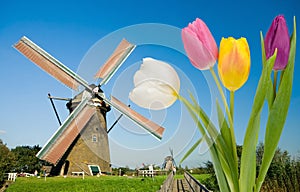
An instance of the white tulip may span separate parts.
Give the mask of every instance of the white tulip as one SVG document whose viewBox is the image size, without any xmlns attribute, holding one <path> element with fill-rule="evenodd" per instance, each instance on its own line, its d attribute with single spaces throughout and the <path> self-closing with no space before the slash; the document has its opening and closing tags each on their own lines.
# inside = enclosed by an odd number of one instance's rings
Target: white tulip
<svg viewBox="0 0 300 192">
<path fill-rule="evenodd" d="M 155 110 L 159 110 L 164 109 L 170 106 L 177 100 L 177 96 L 179 92 L 180 86 L 180 80 L 177 73 L 173 67 L 165 62 L 151 58 L 144 58 L 141 66 L 139 70 L 135 73 L 134 78 L 134 84 L 135 88 L 130 92 L 129 97 L 134 103 L 141 107 Z"/>
</svg>

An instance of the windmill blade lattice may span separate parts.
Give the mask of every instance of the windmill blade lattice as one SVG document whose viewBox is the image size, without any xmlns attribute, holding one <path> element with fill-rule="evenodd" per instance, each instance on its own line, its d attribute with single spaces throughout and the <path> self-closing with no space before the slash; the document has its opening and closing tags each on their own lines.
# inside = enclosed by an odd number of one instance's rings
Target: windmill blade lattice
<svg viewBox="0 0 300 192">
<path fill-rule="evenodd" d="M 90 89 L 88 83 L 83 79 L 71 70 L 41 48 L 26 37 L 24 36 L 13 46 L 18 50 L 25 56 L 42 69 L 65 85 L 74 90 L 78 90 L 79 85 L 83 85 L 85 88 Z"/>
<path fill-rule="evenodd" d="M 107 83 L 113 75 L 123 63 L 131 53 L 134 49 L 136 46 L 130 43 L 125 39 L 123 39 L 106 62 L 99 70 L 96 74 L 95 77 L 96 78 L 100 78 L 103 80 L 100 82 L 100 86 L 101 86 Z"/>
</svg>

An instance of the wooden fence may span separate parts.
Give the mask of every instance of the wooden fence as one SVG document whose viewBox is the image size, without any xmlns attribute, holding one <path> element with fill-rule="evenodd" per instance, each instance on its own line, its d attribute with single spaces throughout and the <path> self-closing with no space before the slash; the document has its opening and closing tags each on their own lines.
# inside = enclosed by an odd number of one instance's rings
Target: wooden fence
<svg viewBox="0 0 300 192">
<path fill-rule="evenodd" d="M 175 182 L 174 180 L 174 176 L 173 172 L 170 172 L 168 176 L 161 186 L 159 191 L 157 192 L 171 192 L 175 190 L 176 191 L 180 191 L 199 192 L 212 192 L 210 191 L 189 173 L 185 171 L 184 174 L 184 179 L 175 179 Z M 176 181 L 180 181 L 182 185 L 184 183 L 187 183 L 187 187 L 185 184 L 183 185 L 185 186 L 176 185 Z"/>
<path fill-rule="evenodd" d="M 174 176 L 173 172 L 170 172 L 168 176 L 161 186 L 159 191 L 157 192 L 170 192 L 172 191 Z"/>
<path fill-rule="evenodd" d="M 204 185 L 203 185 L 197 180 L 189 173 L 186 170 L 184 173 L 184 177 L 189 186 L 190 190 L 194 192 L 212 192 L 210 191 L 207 189 L 206 189 Z"/>
</svg>

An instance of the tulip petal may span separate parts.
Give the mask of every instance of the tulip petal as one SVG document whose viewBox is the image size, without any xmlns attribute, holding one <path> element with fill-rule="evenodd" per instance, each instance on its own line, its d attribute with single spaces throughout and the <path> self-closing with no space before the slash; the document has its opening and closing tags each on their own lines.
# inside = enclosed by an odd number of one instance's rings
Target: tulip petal
<svg viewBox="0 0 300 192">
<path fill-rule="evenodd" d="M 186 27 L 182 30 L 182 40 L 187 54 L 192 64 L 197 68 L 201 70 L 205 70 L 211 68 L 216 62 L 218 55 L 218 48 L 216 43 L 209 29 L 203 21 L 198 18 L 192 23 L 191 23 Z"/>
<path fill-rule="evenodd" d="M 143 62 L 140 68 L 140 70 L 135 73 L 134 78 L 134 85 L 137 86 L 145 81 L 152 80 L 157 80 L 166 84 L 173 88 L 176 92 L 178 92 L 180 88 L 180 82 L 179 78 L 175 69 L 168 64 L 162 61 L 147 57 L 149 58 L 143 58 Z"/>
<path fill-rule="evenodd" d="M 249 75 L 250 69 L 250 54 L 248 44 L 246 38 L 241 38 L 237 40 L 231 37 L 227 38 L 222 38 L 220 45 L 220 49 L 218 69 L 219 75 L 221 80 L 223 84 L 227 89 L 231 91 L 235 91 L 241 87 L 247 80 Z"/>
<path fill-rule="evenodd" d="M 134 78 L 134 84 L 135 88 L 130 92 L 129 97 L 134 103 L 141 107 L 156 110 L 160 110 L 168 107 L 172 105 L 177 99 L 177 94 L 179 93 L 180 85 L 180 81 L 178 75 L 173 67 L 166 63 L 162 61 L 150 58 L 144 58 L 141 66 L 139 70 L 135 73 Z"/>
<path fill-rule="evenodd" d="M 212 57 L 217 58 L 218 56 L 218 48 L 216 43 L 209 29 L 205 23 L 201 20 L 198 17 L 195 22 L 195 27 L 197 32 L 196 33 L 198 37 L 203 43 L 208 50 Z"/>
<path fill-rule="evenodd" d="M 215 58 L 198 38 L 195 34 L 188 29 L 183 29 L 182 32 L 182 38 L 184 45 L 184 47 L 190 60 L 194 67 L 198 68 L 200 70 L 204 70 L 208 69 L 214 65 L 216 61 L 216 56 Z"/>
<path fill-rule="evenodd" d="M 286 67 L 288 60 L 290 49 L 290 40 L 288 30 L 284 16 L 280 15 L 273 20 L 273 21 L 266 35 L 265 40 L 265 45 L 266 57 L 267 59 L 271 57 L 274 53 L 274 52 L 277 47 L 277 56 L 273 69 L 276 70 L 282 70 Z"/>
<path fill-rule="evenodd" d="M 172 105 L 177 99 L 176 95 L 172 94 L 175 92 L 168 86 L 158 81 L 154 81 L 150 80 L 149 81 L 145 81 L 136 87 L 130 92 L 129 97 L 134 103 L 141 107 L 155 110 L 159 110 L 164 109 Z"/>
</svg>

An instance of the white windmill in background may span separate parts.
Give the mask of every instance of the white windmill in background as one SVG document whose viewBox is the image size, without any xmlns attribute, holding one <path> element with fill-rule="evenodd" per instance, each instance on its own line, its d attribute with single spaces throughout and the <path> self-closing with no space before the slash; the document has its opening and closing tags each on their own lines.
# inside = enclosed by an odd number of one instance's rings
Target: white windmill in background
<svg viewBox="0 0 300 192">
<path fill-rule="evenodd" d="M 169 156 L 165 157 L 164 161 L 162 165 L 162 169 L 168 171 L 173 171 L 175 167 L 176 170 L 176 165 L 173 155 L 173 149 L 169 148 L 170 154 Z"/>
</svg>

